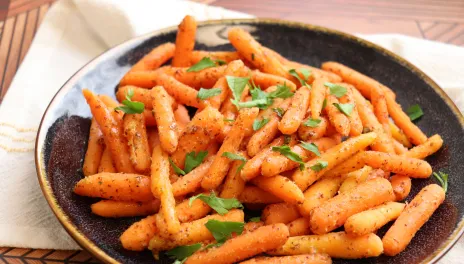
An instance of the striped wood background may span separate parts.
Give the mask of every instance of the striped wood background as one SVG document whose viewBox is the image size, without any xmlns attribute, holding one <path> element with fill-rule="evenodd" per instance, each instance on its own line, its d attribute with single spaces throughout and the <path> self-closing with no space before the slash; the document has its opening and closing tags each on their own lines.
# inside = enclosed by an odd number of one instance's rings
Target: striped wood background
<svg viewBox="0 0 464 264">
<path fill-rule="evenodd" d="M 266 17 L 286 19 L 321 25 L 352 33 L 363 33 L 367 34 L 382 33 L 396 33 L 463 46 L 464 46 L 464 0 L 295 0 L 196 0 L 196 1 L 249 13 L 259 17 Z M 0 0 L 0 102 L 9 87 L 16 72 L 30 46 L 36 32 L 47 11 L 56 0 Z M 17 248 L 0 248 L 0 264 L 7 263 L 99 263 L 84 251 L 72 251 L 40 250 Z"/>
</svg>

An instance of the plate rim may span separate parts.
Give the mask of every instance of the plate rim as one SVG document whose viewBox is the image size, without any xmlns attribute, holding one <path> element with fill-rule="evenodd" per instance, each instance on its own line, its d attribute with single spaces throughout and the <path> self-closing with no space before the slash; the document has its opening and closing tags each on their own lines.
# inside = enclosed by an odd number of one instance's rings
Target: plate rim
<svg viewBox="0 0 464 264">
<path fill-rule="evenodd" d="M 49 110 L 53 105 L 57 103 L 59 98 L 64 96 L 66 91 L 68 91 L 72 88 L 72 84 L 84 74 L 84 70 L 94 67 L 102 60 L 111 56 L 123 47 L 142 41 L 154 36 L 175 31 L 178 26 L 172 26 L 149 32 L 145 34 L 132 38 L 106 50 L 94 58 L 84 65 L 63 84 L 53 97 L 45 110 L 40 122 L 35 144 L 35 163 L 38 180 L 43 194 L 48 204 L 59 221 L 68 233 L 81 247 L 89 252 L 98 259 L 106 263 L 119 263 L 117 260 L 106 253 L 86 236 L 74 225 L 58 203 L 46 175 L 45 164 L 43 157 L 45 138 L 48 130 L 44 131 L 43 126 Z M 327 33 L 351 40 L 375 50 L 393 59 L 398 63 L 410 70 L 434 89 L 444 102 L 450 107 L 452 112 L 457 118 L 462 127 L 464 127 L 464 117 L 455 104 L 439 85 L 435 81 L 416 66 L 404 58 L 378 45 L 357 36 L 337 30 L 321 26 L 306 23 L 270 18 L 243 18 L 241 19 L 227 19 L 209 20 L 198 22 L 198 26 L 209 25 L 234 24 L 240 25 L 244 23 L 259 24 L 274 24 L 292 27 L 304 28 L 313 31 Z M 435 263 L 445 255 L 454 245 L 464 233 L 464 216 L 458 224 L 456 228 L 444 242 L 430 255 L 423 259 L 421 263 Z"/>
</svg>

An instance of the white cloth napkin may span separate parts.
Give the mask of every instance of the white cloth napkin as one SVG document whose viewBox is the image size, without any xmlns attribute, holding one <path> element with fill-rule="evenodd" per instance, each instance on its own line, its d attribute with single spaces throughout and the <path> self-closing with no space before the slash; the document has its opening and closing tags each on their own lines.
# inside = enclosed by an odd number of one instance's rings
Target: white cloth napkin
<svg viewBox="0 0 464 264">
<path fill-rule="evenodd" d="M 194 15 L 198 20 L 251 17 L 246 14 L 186 1 L 171 1 L 140 0 L 136 2 L 123 0 L 61 0 L 54 4 L 48 12 L 39 29 L 31 47 L 16 75 L 9 90 L 0 107 L 0 159 L 3 163 L 0 167 L 0 209 L 0 246 L 35 248 L 80 249 L 64 230 L 53 215 L 41 193 L 36 177 L 33 150 L 33 142 L 42 114 L 53 96 L 66 80 L 82 66 L 96 56 L 111 47 L 135 36 L 168 26 L 176 25 L 187 14 Z M 464 87 L 464 48 L 397 35 L 373 35 L 364 37 L 387 48 L 413 62 L 433 78 L 451 95 L 462 111 L 464 107 L 463 91 Z M 445 258 L 442 263 L 459 263 L 459 257 L 464 253 L 464 244 L 463 239 Z"/>
</svg>

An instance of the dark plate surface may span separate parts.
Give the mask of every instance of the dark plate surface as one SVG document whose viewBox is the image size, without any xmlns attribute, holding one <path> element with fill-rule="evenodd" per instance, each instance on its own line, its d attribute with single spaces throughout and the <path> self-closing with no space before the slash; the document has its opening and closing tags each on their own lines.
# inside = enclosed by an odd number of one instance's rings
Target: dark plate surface
<svg viewBox="0 0 464 264">
<path fill-rule="evenodd" d="M 331 60 L 338 61 L 374 78 L 393 89 L 397 94 L 398 101 L 405 108 L 413 104 L 421 104 L 425 115 L 416 123 L 427 135 L 440 134 L 444 140 L 444 147 L 437 153 L 427 159 L 435 171 L 441 170 L 450 174 L 449 188 L 445 202 L 417 234 L 405 252 L 395 257 L 382 257 L 356 261 L 337 260 L 333 263 L 414 263 L 435 261 L 449 249 L 462 233 L 464 208 L 464 182 L 460 175 L 464 170 L 464 159 L 462 155 L 464 144 L 463 118 L 451 101 L 437 85 L 412 65 L 400 58 L 372 44 L 349 35 L 319 27 L 280 21 L 256 19 L 258 20 L 228 20 L 200 23 L 197 35 L 196 49 L 215 50 L 233 50 L 227 39 L 227 28 L 231 26 L 240 26 L 251 32 L 262 44 L 275 50 L 287 58 L 310 65 L 319 66 L 324 61 Z M 82 88 L 88 88 L 98 93 L 114 96 L 116 86 L 121 78 L 132 65 L 152 48 L 165 42 L 175 40 L 176 28 L 170 28 L 136 38 L 107 51 L 84 67 L 65 84 L 53 99 L 43 118 L 37 139 L 36 163 L 39 180 L 47 200 L 60 221 L 78 243 L 102 260 L 108 262 L 139 263 L 154 263 L 150 252 L 135 253 L 123 250 L 119 242 L 119 235 L 138 218 L 116 219 L 105 219 L 91 214 L 90 205 L 96 200 L 77 196 L 71 192 L 76 182 L 83 177 L 81 168 L 86 148 L 90 121 L 90 111 L 81 93 Z M 430 183 L 434 180 L 413 180 L 413 188 L 408 201 L 424 186 Z M 161 261 L 157 263 L 170 263 L 173 261 Z"/>
</svg>

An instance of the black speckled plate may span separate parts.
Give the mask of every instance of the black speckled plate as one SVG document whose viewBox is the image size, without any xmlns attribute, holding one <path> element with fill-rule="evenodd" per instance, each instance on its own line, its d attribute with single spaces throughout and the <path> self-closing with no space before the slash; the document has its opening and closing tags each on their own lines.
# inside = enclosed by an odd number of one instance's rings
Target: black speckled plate
<svg viewBox="0 0 464 264">
<path fill-rule="evenodd" d="M 373 44 L 350 35 L 320 27 L 296 23 L 271 20 L 252 19 L 248 20 L 225 20 L 200 23 L 197 35 L 196 49 L 213 50 L 233 50 L 227 39 L 227 28 L 233 26 L 242 27 L 251 32 L 262 44 L 273 49 L 288 58 L 306 64 L 318 66 L 324 61 L 331 60 L 338 61 L 380 81 L 393 89 L 397 94 L 398 101 L 405 107 L 414 104 L 421 104 L 425 115 L 416 123 L 429 136 L 438 133 L 443 137 L 445 145 L 439 152 L 427 159 L 435 171 L 442 170 L 450 174 L 448 195 L 445 202 L 417 234 L 405 252 L 395 257 L 382 257 L 354 261 L 334 260 L 334 263 L 406 263 L 435 262 L 453 245 L 463 232 L 464 198 L 464 181 L 461 176 L 464 169 L 464 142 L 463 117 L 453 103 L 431 79 L 407 61 Z M 86 148 L 90 121 L 90 112 L 80 90 L 87 87 L 95 92 L 114 96 L 116 86 L 121 78 L 132 65 L 151 49 L 162 43 L 175 40 L 176 29 L 174 27 L 148 34 L 126 42 L 106 52 L 92 61 L 75 74 L 60 90 L 52 100 L 42 120 L 36 143 L 36 164 L 39 181 L 45 196 L 59 220 L 74 239 L 84 248 L 101 260 L 107 262 L 140 263 L 152 263 L 155 261 L 148 250 L 141 253 L 125 251 L 119 243 L 119 236 L 128 226 L 140 218 L 114 219 L 105 219 L 91 214 L 90 206 L 95 200 L 77 196 L 71 192 L 76 182 L 83 177 L 81 168 Z M 413 189 L 408 200 L 424 186 L 434 181 L 430 180 L 413 180 Z M 157 263 L 172 263 L 165 259 Z"/>
</svg>

